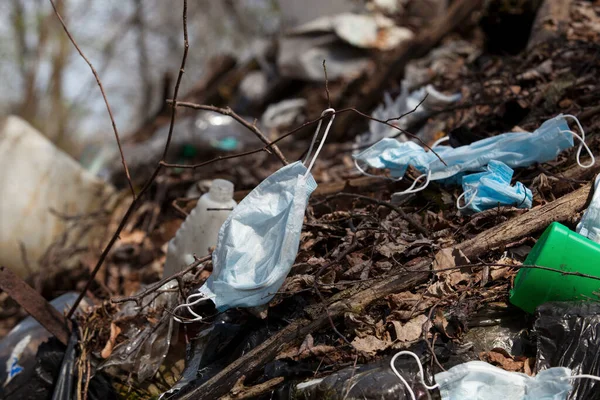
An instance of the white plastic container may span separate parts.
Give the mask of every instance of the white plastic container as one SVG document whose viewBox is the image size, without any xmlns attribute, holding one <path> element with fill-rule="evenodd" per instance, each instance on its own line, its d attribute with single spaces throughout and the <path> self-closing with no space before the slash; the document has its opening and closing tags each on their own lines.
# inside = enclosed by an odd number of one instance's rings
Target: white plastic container
<svg viewBox="0 0 600 400">
<path fill-rule="evenodd" d="M 103 210 L 110 211 L 115 199 L 115 188 L 92 175 L 70 156 L 58 148 L 42 134 L 22 119 L 14 116 L 10 116 L 0 122 L 0 187 L 2 191 L 0 199 L 0 264 L 10 268 L 24 278 L 39 269 L 38 262 L 48 247 L 64 233 L 68 227 L 66 221 L 50 212 L 50 208 L 68 215 L 82 215 Z M 85 233 L 69 229 L 70 237 L 64 246 L 70 246 L 77 239 L 77 246 L 82 246 L 101 237 L 103 230 L 94 228 Z M 31 271 L 23 260 L 19 243 L 23 243 Z M 74 259 L 73 262 L 62 262 L 62 266 L 72 267 L 79 265 Z"/>
<path fill-rule="evenodd" d="M 228 217 L 231 211 L 237 204 L 233 199 L 234 185 L 227 180 L 215 179 L 208 192 L 201 196 L 196 206 L 185 220 L 173 239 L 169 242 L 163 277 L 168 277 L 182 270 L 194 261 L 194 253 L 199 257 L 207 256 L 210 247 L 216 246 L 220 228 Z"/>
</svg>

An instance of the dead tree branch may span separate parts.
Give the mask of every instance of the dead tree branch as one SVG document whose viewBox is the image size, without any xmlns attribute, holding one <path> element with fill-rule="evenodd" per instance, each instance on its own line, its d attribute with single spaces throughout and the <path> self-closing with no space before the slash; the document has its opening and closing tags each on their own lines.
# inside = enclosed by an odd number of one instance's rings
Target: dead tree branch
<svg viewBox="0 0 600 400">
<path fill-rule="evenodd" d="M 184 50 L 177 80 L 174 91 L 173 99 L 176 101 L 172 104 L 172 111 L 169 131 L 162 157 L 151 176 L 147 181 L 139 193 L 134 199 L 130 205 L 109 242 L 103 251 L 90 275 L 91 276 L 67 315 L 67 318 L 70 318 L 90 287 L 110 251 L 119 237 L 120 233 L 125 226 L 129 218 L 138 205 L 141 199 L 151 186 L 160 172 L 163 166 L 163 162 L 168 152 L 172 136 L 176 115 L 177 104 L 176 100 L 178 95 L 181 82 L 183 76 L 189 48 L 187 24 L 187 0 L 183 0 L 183 18 Z"/>
<path fill-rule="evenodd" d="M 267 151 L 272 149 L 275 154 L 285 166 L 289 163 L 274 142 L 270 142 L 267 138 L 258 128 L 255 124 L 251 124 L 245 120 L 231 109 L 230 107 L 222 108 L 209 105 L 203 105 L 186 102 L 177 102 L 177 106 L 185 107 L 200 110 L 210 111 L 231 117 L 256 135 L 266 146 L 264 147 Z M 168 104 L 173 104 L 173 100 L 168 100 Z"/>
<path fill-rule="evenodd" d="M 128 183 L 134 199 L 136 198 L 135 192 L 129 171 L 122 149 L 122 147 L 119 135 L 112 111 L 99 76 L 92 64 L 82 51 L 68 29 L 53 0 L 49 0 L 53 8 L 55 13 L 68 37 L 80 55 L 89 66 L 94 76 L 99 87 L 107 109 L 110 118 L 122 161 Z"/>
</svg>

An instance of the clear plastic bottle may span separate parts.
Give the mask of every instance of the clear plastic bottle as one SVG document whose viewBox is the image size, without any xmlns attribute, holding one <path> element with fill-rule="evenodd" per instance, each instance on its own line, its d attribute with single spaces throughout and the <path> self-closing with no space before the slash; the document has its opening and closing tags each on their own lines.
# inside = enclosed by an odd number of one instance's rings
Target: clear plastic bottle
<svg viewBox="0 0 600 400">
<path fill-rule="evenodd" d="M 169 243 L 163 277 L 167 277 L 179 272 L 194 261 L 194 253 L 199 257 L 207 255 L 210 247 L 216 246 L 219 230 L 229 215 L 231 211 L 237 204 L 233 199 L 234 186 L 231 182 L 221 179 L 215 179 L 208 192 L 201 196 L 196 206 L 185 220 L 173 239 Z"/>
</svg>

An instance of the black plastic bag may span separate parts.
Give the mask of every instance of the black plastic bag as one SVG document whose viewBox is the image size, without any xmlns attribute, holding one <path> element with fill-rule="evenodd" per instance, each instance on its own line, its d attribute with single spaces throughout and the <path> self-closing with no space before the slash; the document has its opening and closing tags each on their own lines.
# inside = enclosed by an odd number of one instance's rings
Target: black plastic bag
<svg viewBox="0 0 600 400">
<path fill-rule="evenodd" d="M 600 375 L 600 302 L 549 302 L 537 307 L 534 328 L 537 339 L 537 351 L 536 370 L 538 371 L 558 366 L 570 368 L 573 375 L 583 374 Z M 580 399 L 591 400 L 600 400 L 600 382 L 589 379 L 572 379 L 573 389 L 569 396 L 570 400 Z"/>
</svg>

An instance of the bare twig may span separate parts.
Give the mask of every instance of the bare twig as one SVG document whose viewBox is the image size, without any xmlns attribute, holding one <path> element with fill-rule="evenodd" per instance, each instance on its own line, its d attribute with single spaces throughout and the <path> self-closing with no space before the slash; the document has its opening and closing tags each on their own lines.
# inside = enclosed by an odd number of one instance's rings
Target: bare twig
<svg viewBox="0 0 600 400">
<path fill-rule="evenodd" d="M 176 273 L 171 276 L 164 278 L 157 282 L 149 286 L 143 291 L 131 296 L 117 298 L 115 299 L 111 299 L 111 302 L 116 304 L 131 301 L 133 301 L 139 304 L 143 298 L 147 296 L 162 287 L 166 283 L 174 279 L 178 279 L 197 268 L 201 264 L 210 260 L 211 256 L 209 255 L 196 260 L 186 268 Z"/>
<path fill-rule="evenodd" d="M 386 123 L 398 120 L 406 116 L 415 112 L 423 103 L 427 98 L 429 94 L 427 93 L 426 93 L 422 100 L 411 110 L 406 112 L 407 113 L 402 114 L 398 117 L 392 118 L 385 120 Z"/>
<path fill-rule="evenodd" d="M 328 86 L 328 80 L 326 64 L 326 60 L 324 58 L 323 62 L 323 66 L 325 79 L 325 87 L 327 98 L 328 104 L 328 108 L 331 108 L 330 92 Z"/>
<path fill-rule="evenodd" d="M 256 385 L 248 387 L 243 385 L 246 376 L 242 376 L 234 386 L 229 394 L 221 398 L 224 400 L 238 400 L 254 398 L 258 397 L 271 391 L 277 386 L 282 383 L 283 383 L 284 379 L 283 377 L 277 377 Z"/>
<path fill-rule="evenodd" d="M 318 280 L 321 274 L 328 268 L 332 265 L 340 261 L 345 257 L 354 251 L 355 251 L 358 244 L 356 237 L 354 234 L 352 243 L 332 261 L 325 264 L 318 270 L 314 276 L 314 281 L 313 285 L 316 292 L 321 302 L 321 305 L 326 314 L 332 329 L 344 342 L 354 348 L 354 347 L 349 341 L 337 328 L 330 313 L 326 303 L 327 303 L 319 288 L 319 284 Z"/>
<path fill-rule="evenodd" d="M 284 165 L 288 164 L 286 159 L 274 142 L 270 142 L 267 138 L 258 128 L 255 124 L 251 124 L 245 120 L 231 109 L 230 107 L 222 108 L 209 105 L 203 105 L 187 102 L 177 102 L 177 105 L 180 106 L 194 109 L 210 111 L 219 113 L 223 115 L 229 116 L 248 129 L 256 135 L 265 145 L 267 150 L 271 149 Z M 173 104 L 173 100 L 167 100 L 168 104 Z"/>
<path fill-rule="evenodd" d="M 123 153 L 119 135 L 112 111 L 99 76 L 92 64 L 84 54 L 71 34 L 59 12 L 53 0 L 49 0 L 53 8 L 55 13 L 68 37 L 80 55 L 89 66 L 94 76 L 99 87 L 107 109 L 110 118 L 122 161 L 128 183 L 134 199 L 135 199 L 136 195 L 125 158 Z"/>
<path fill-rule="evenodd" d="M 177 104 L 176 100 L 183 75 L 189 47 L 187 25 L 187 0 L 183 0 L 183 18 L 184 50 L 176 84 L 174 91 L 172 109 L 170 126 L 168 135 L 162 157 L 150 178 L 147 181 L 139 193 L 134 199 L 130 205 L 112 237 L 100 256 L 94 268 L 90 273 L 90 277 L 88 281 L 68 313 L 67 318 L 71 317 L 77 308 L 78 305 L 86 294 L 110 251 L 119 237 L 119 235 L 141 199 L 151 186 L 163 167 L 163 161 L 167 154 L 170 144 L 174 126 L 176 113 Z"/>
<path fill-rule="evenodd" d="M 267 142 L 264 147 L 246 152 L 223 157 L 219 157 L 200 164 L 192 165 L 166 164 L 162 164 L 167 167 L 188 168 L 197 168 L 220 160 L 234 158 L 265 151 L 269 148 L 274 147 L 275 144 L 284 139 L 311 125 L 315 124 L 324 119 L 329 117 L 333 114 L 337 115 L 349 112 L 353 112 L 365 118 L 381 123 L 399 131 L 413 138 L 422 144 L 426 148 L 432 152 L 444 165 L 447 165 L 441 157 L 430 146 L 417 136 L 393 124 L 366 114 L 354 108 L 344 108 L 334 112 L 330 112 L 313 120 L 306 122 L 282 135 L 271 142 Z M 208 110 L 223 113 L 219 110 L 226 110 L 211 106 L 198 104 L 187 102 L 177 102 L 178 106 L 196 109 Z"/>
<path fill-rule="evenodd" d="M 503 267 L 519 269 L 536 269 L 554 272 L 562 275 L 569 276 L 575 276 L 595 280 L 600 280 L 600 276 L 596 276 L 582 273 L 574 271 L 566 271 L 558 269 L 547 267 L 535 265 L 517 265 L 497 263 L 475 263 L 473 264 L 467 264 L 459 266 L 433 270 L 431 271 L 436 273 L 441 272 L 466 268 L 474 268 L 497 267 Z M 405 271 L 408 272 L 414 272 L 412 271 Z"/>
<path fill-rule="evenodd" d="M 386 207 L 396 212 L 414 228 L 423 235 L 428 236 L 429 234 L 428 230 L 411 216 L 407 214 L 399 207 L 387 202 L 375 199 L 370 197 L 357 194 L 349 193 L 338 193 L 326 197 L 323 201 L 326 201 L 334 198 L 341 197 L 352 197 L 361 200 L 369 202 Z"/>
</svg>

